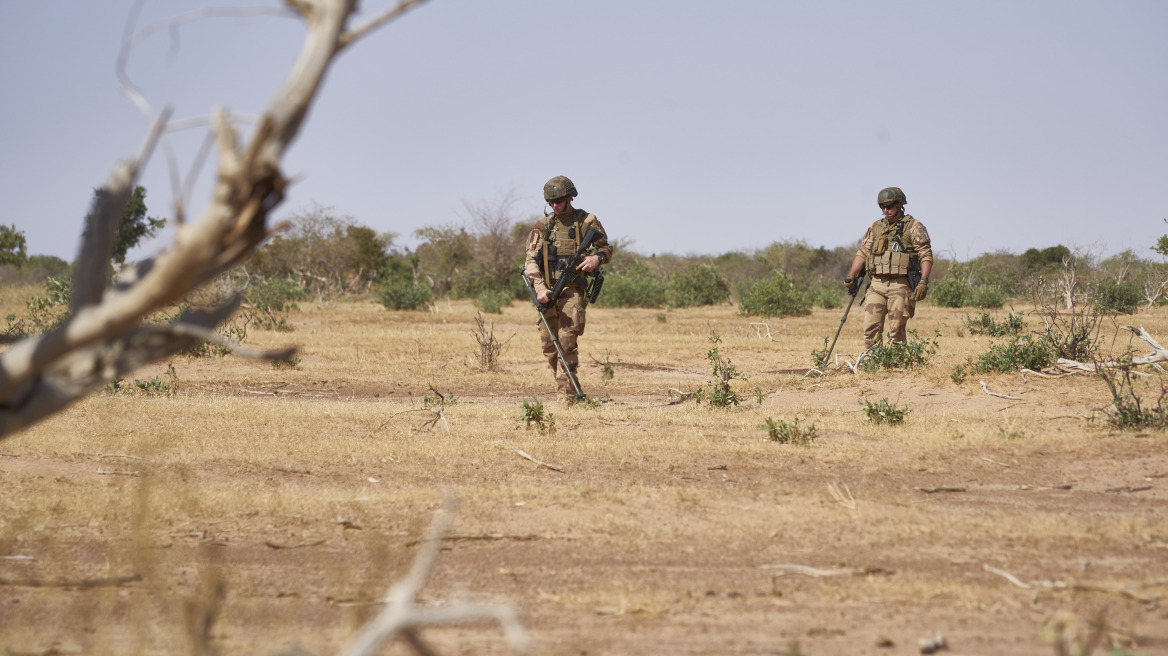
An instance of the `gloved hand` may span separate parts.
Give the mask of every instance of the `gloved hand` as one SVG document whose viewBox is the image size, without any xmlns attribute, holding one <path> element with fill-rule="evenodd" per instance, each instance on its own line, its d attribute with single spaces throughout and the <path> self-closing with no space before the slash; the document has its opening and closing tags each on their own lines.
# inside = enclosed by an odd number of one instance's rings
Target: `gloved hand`
<svg viewBox="0 0 1168 656">
<path fill-rule="evenodd" d="M 858 282 L 855 277 L 850 276 L 846 276 L 843 281 L 845 285 L 846 290 L 851 296 L 855 296 L 858 290 Z"/>
<path fill-rule="evenodd" d="M 927 297 L 928 289 L 928 278 L 921 278 L 912 294 L 912 299 L 919 302 L 923 300 Z"/>
</svg>

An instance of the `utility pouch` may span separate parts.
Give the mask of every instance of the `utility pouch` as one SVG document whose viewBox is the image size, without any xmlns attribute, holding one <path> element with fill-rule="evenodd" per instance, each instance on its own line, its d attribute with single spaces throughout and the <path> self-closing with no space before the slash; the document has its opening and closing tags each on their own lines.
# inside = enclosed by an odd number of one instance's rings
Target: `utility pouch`
<svg viewBox="0 0 1168 656">
<path fill-rule="evenodd" d="M 563 266 L 558 254 L 557 246 L 553 243 L 545 243 L 545 279 L 546 283 L 549 287 L 553 285 L 558 278 Z"/>
<path fill-rule="evenodd" d="M 586 293 L 587 298 L 590 303 L 595 303 L 598 298 L 604 282 L 604 272 L 602 267 L 598 267 L 595 271 L 593 276 L 589 282 Z"/>
</svg>

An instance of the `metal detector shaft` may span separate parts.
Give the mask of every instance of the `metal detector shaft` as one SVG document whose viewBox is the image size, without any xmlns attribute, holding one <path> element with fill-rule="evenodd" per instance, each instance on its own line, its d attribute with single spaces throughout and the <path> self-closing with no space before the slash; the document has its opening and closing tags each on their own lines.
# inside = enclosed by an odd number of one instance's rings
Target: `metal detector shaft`
<svg viewBox="0 0 1168 656">
<path fill-rule="evenodd" d="M 521 272 L 521 276 L 526 284 L 539 315 L 539 322 L 545 329 L 563 367 L 565 373 L 575 393 L 575 401 L 580 401 L 586 398 L 579 385 L 574 373 L 570 370 L 566 357 L 558 340 L 547 322 L 545 314 L 546 310 L 538 300 L 538 295 L 526 274 Z"/>
<path fill-rule="evenodd" d="M 831 354 L 834 350 L 834 347 L 843 328 L 851 308 L 855 301 L 862 291 L 863 284 L 865 281 L 862 272 L 859 280 L 857 282 L 856 293 L 851 295 L 851 298 L 841 319 L 840 324 L 829 348 L 823 359 L 823 366 L 825 370 Z"/>
</svg>

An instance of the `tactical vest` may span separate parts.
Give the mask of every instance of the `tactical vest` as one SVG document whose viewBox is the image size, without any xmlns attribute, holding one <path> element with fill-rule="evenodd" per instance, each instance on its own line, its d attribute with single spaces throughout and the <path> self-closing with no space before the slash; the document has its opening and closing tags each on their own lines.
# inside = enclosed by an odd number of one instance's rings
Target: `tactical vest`
<svg viewBox="0 0 1168 656">
<path fill-rule="evenodd" d="M 919 264 L 915 255 L 915 248 L 904 234 L 905 225 L 912 216 L 906 215 L 894 225 L 885 224 L 879 227 L 880 233 L 873 235 L 873 243 L 867 264 L 868 269 L 872 274 L 895 275 L 907 275 L 910 270 L 918 270 Z"/>
<path fill-rule="evenodd" d="M 595 218 L 590 214 L 585 214 L 584 218 L 576 220 L 580 215 L 576 214 L 570 217 L 567 223 L 561 223 L 559 215 L 553 215 L 548 218 L 548 223 L 543 230 L 542 267 L 545 283 L 548 287 L 553 287 L 559 279 L 561 272 L 557 266 L 557 260 L 566 259 L 575 253 L 584 237 L 588 227 L 584 222 L 589 218 Z"/>
</svg>

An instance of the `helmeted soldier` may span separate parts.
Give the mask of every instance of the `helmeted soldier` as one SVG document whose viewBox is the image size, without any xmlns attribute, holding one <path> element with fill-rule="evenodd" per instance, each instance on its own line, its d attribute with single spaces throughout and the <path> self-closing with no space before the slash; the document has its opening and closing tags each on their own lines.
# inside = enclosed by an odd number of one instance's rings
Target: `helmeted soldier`
<svg viewBox="0 0 1168 656">
<path fill-rule="evenodd" d="M 569 257 L 577 251 L 588 229 L 594 226 L 600 234 L 594 241 L 588 255 L 576 266 L 576 270 L 588 275 L 612 259 L 613 249 L 601 224 L 595 215 L 573 207 L 572 200 L 579 194 L 573 182 L 565 176 L 555 176 L 544 185 L 544 197 L 553 212 L 536 223 L 528 238 L 524 273 L 531 281 L 540 303 L 549 303 L 552 288 L 563 273 L 556 266 L 556 259 Z M 554 304 L 543 314 L 550 330 L 540 330 L 542 350 L 555 379 L 560 396 L 570 400 L 575 394 L 567 375 L 558 370 L 559 358 L 548 331 L 556 336 L 570 372 L 574 378 L 578 367 L 578 337 L 584 333 L 588 301 L 581 277 L 566 284 Z"/>
<path fill-rule="evenodd" d="M 866 348 L 882 340 L 886 322 L 893 342 L 905 342 L 907 320 L 914 316 L 916 302 L 926 298 L 933 259 L 930 238 L 925 226 L 903 210 L 908 201 L 903 191 L 895 186 L 880 190 L 877 200 L 884 216 L 872 224 L 864 236 L 844 283 L 849 291 L 853 293 L 861 269 L 866 268 L 872 280 L 864 299 L 866 310 L 863 332 Z"/>
</svg>

